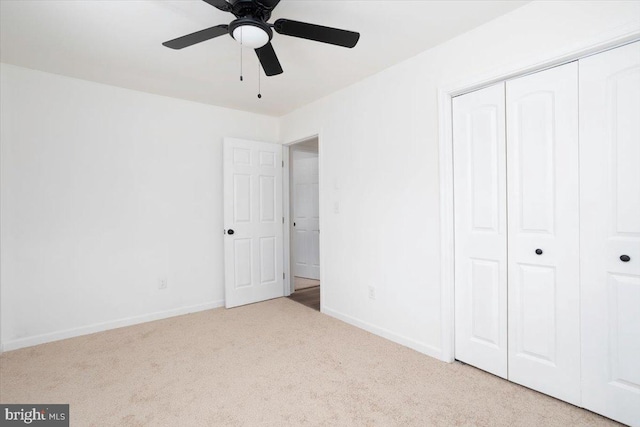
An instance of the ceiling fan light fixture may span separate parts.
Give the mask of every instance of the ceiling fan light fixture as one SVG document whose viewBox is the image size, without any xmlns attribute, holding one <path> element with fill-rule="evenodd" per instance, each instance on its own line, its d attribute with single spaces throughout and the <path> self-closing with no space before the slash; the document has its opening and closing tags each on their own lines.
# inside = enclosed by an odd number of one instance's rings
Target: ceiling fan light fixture
<svg viewBox="0 0 640 427">
<path fill-rule="evenodd" d="M 270 35 L 262 28 L 251 24 L 247 24 L 243 25 L 240 25 L 233 29 L 232 37 L 244 47 L 255 49 L 262 47 L 268 43 L 270 39 Z"/>
</svg>

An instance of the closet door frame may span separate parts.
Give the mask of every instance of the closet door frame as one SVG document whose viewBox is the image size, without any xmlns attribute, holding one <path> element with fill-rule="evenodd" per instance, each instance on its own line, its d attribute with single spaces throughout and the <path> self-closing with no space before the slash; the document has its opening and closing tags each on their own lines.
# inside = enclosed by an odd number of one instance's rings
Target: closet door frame
<svg viewBox="0 0 640 427">
<path fill-rule="evenodd" d="M 551 53 L 530 59 L 524 62 L 509 65 L 483 76 L 459 82 L 455 85 L 441 87 L 438 91 L 439 117 L 439 159 L 440 181 L 440 218 L 441 290 L 441 319 L 442 327 L 440 360 L 452 363 L 455 357 L 455 326 L 455 306 L 454 279 L 455 275 L 454 226 L 453 146 L 453 123 L 452 98 L 493 84 L 565 64 L 598 53 L 640 40 L 640 33 L 635 29 L 624 26 L 585 42 L 577 43 L 570 49 Z"/>
</svg>

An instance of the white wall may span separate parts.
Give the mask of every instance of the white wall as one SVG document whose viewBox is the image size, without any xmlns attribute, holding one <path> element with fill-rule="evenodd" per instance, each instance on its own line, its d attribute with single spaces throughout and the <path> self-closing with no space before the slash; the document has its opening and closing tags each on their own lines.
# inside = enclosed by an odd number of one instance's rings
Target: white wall
<svg viewBox="0 0 640 427">
<path fill-rule="evenodd" d="M 222 222 L 222 138 L 226 136 L 273 141 L 278 139 L 278 121 L 274 118 L 146 94 L 2 64 L 0 73 L 1 113 L 1 309 L 2 345 L 5 350 L 136 322 L 221 305 L 224 300 Z M 156 287 L 159 278 L 168 278 L 168 288 L 161 291 Z"/>
<path fill-rule="evenodd" d="M 382 72 L 283 117 L 280 131 L 283 142 L 287 143 L 320 133 L 322 303 L 324 312 L 342 319 L 436 357 L 442 357 L 442 324 L 440 253 L 438 118 L 438 89 L 460 81 L 498 74 L 498 70 L 536 64 L 597 40 L 605 40 L 615 34 L 640 31 L 640 2 L 535 2 Z M 376 288 L 376 300 L 368 299 L 368 285 Z M 340 213 L 335 213 L 336 202 Z"/>
</svg>

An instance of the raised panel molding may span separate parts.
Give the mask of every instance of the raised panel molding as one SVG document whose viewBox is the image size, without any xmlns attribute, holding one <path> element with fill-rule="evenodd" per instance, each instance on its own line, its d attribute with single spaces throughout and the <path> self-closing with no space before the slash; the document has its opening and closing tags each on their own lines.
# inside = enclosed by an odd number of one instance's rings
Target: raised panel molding
<svg viewBox="0 0 640 427">
<path fill-rule="evenodd" d="M 260 284 L 270 283 L 276 280 L 276 241 L 275 237 L 269 236 L 269 237 L 260 237 Z"/>
<path fill-rule="evenodd" d="M 472 259 L 471 260 L 471 287 L 472 310 L 471 321 L 472 339 L 482 343 L 488 345 L 498 348 L 500 343 L 499 332 L 499 287 L 500 283 L 499 270 L 499 262 L 494 260 Z"/>
<path fill-rule="evenodd" d="M 295 229 L 295 246 L 302 246 L 307 241 L 306 237 L 307 231 L 303 230 Z M 296 263 L 305 265 L 309 263 L 307 257 L 308 251 L 304 250 L 298 253 L 296 259 Z"/>
<path fill-rule="evenodd" d="M 274 152 L 260 151 L 259 156 L 259 162 L 260 166 L 265 167 L 275 167 L 275 156 Z"/>
<path fill-rule="evenodd" d="M 247 149 L 239 148 L 233 148 L 233 165 L 251 165 L 251 150 Z"/>
<path fill-rule="evenodd" d="M 522 97 L 516 103 L 516 117 L 515 121 L 517 140 L 508 146 L 518 151 L 518 177 L 521 203 L 519 209 L 521 232 L 532 232 L 553 234 L 555 223 L 555 146 L 555 96 L 553 92 L 547 91 L 538 91 Z"/>
<path fill-rule="evenodd" d="M 308 216 L 309 193 L 307 184 L 295 184 L 295 213 L 296 217 L 301 218 L 307 218 Z"/>
<path fill-rule="evenodd" d="M 613 224 L 614 234 L 621 236 L 630 235 L 640 236 L 640 197 L 629 197 L 628 194 L 637 194 L 640 187 L 640 128 L 640 119 L 636 116 L 636 112 L 640 111 L 640 83 L 640 67 L 634 66 L 619 72 L 610 77 L 607 82 L 607 91 L 609 95 L 609 114 L 613 163 L 611 180 L 612 186 Z"/>
<path fill-rule="evenodd" d="M 259 176 L 260 200 L 260 221 L 264 223 L 267 222 L 273 222 L 276 220 L 275 215 L 276 206 L 275 199 L 276 190 L 275 185 L 275 177 L 271 176 Z"/>
<path fill-rule="evenodd" d="M 517 354 L 538 359 L 539 362 L 555 366 L 556 340 L 556 285 L 555 268 L 520 264 L 519 266 L 520 287 L 517 291 L 519 295 L 520 313 L 518 326 Z"/>
<path fill-rule="evenodd" d="M 499 198 L 498 180 L 495 172 L 498 166 L 497 151 L 497 107 L 489 105 L 485 105 L 470 112 L 468 116 L 468 125 L 470 147 L 469 166 L 469 184 L 471 189 L 472 227 L 473 231 L 497 231 L 497 227 L 500 220 L 498 204 Z"/>
<path fill-rule="evenodd" d="M 234 247 L 234 256 L 237 261 L 235 264 L 235 288 L 239 288 L 252 285 L 252 240 L 249 238 L 243 238 L 239 239 L 235 239 L 233 243 Z"/>
<path fill-rule="evenodd" d="M 311 246 L 309 263 L 314 266 L 319 267 L 320 263 L 319 256 L 319 230 L 314 230 L 310 232 L 310 242 Z"/>
<path fill-rule="evenodd" d="M 233 174 L 233 181 L 234 202 L 233 209 L 233 218 L 236 223 L 240 223 L 249 222 L 251 219 L 251 176 L 246 174 Z"/>
<path fill-rule="evenodd" d="M 609 341 L 610 381 L 617 386 L 629 388 L 636 393 L 640 393 L 640 363 L 638 363 L 637 356 L 640 352 L 640 330 L 635 326 L 640 325 L 640 276 L 616 274 L 608 274 L 608 307 Z"/>
</svg>

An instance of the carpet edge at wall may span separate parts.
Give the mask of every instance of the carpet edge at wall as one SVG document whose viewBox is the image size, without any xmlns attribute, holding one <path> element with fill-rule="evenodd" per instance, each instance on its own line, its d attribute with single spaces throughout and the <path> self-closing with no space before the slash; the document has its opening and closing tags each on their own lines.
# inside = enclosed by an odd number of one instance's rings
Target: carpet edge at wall
<svg viewBox="0 0 640 427">
<path fill-rule="evenodd" d="M 395 333 L 389 330 L 382 328 L 348 315 L 342 313 L 322 305 L 322 313 L 364 330 L 371 333 L 412 349 L 416 351 L 439 360 L 442 360 L 442 350 L 438 348 L 415 340 Z"/>
<path fill-rule="evenodd" d="M 218 300 L 205 303 L 181 307 L 169 310 L 161 311 L 104 322 L 89 325 L 65 330 L 11 340 L 0 344 L 0 352 L 4 352 L 46 343 L 109 330 L 182 315 L 222 307 L 226 304 L 224 300 Z"/>
</svg>

